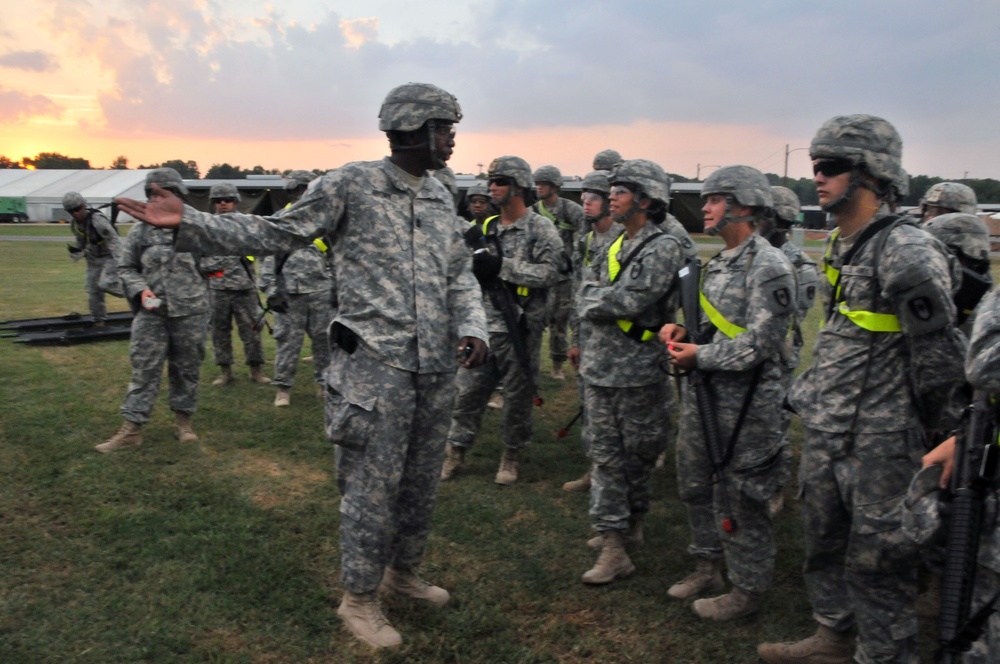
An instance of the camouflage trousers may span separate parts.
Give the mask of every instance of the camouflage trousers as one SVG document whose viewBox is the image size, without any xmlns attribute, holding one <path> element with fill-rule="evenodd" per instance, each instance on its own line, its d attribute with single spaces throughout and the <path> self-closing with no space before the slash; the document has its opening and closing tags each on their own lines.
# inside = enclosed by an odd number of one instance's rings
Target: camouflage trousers
<svg viewBox="0 0 1000 664">
<path fill-rule="evenodd" d="M 553 364 L 561 364 L 567 360 L 568 346 L 568 329 L 573 307 L 574 293 L 574 282 L 572 278 L 558 283 L 548 289 L 546 304 L 546 323 L 549 333 L 549 354 Z"/>
<path fill-rule="evenodd" d="M 649 511 L 651 479 L 657 457 L 667 444 L 671 420 L 662 405 L 668 398 L 669 382 L 662 382 L 640 387 L 606 387 L 584 384 L 585 408 L 588 418 L 585 435 L 588 454 L 592 463 L 589 515 L 593 528 L 598 531 L 627 530 L 629 518 L 643 515 Z"/>
<path fill-rule="evenodd" d="M 286 295 L 289 306 L 287 313 L 276 314 L 274 337 L 277 343 L 273 384 L 278 387 L 289 389 L 294 386 L 299 357 L 305 334 L 309 334 L 314 359 L 313 368 L 316 382 L 322 383 L 324 372 L 330 360 L 330 351 L 328 339 L 328 328 L 334 316 L 329 291 L 324 290 L 313 293 Z"/>
<path fill-rule="evenodd" d="M 527 374 L 518 362 L 514 347 L 508 334 L 494 332 L 490 334 L 490 351 L 486 361 L 478 367 L 472 369 L 460 368 L 456 375 L 456 387 L 457 391 L 447 438 L 451 445 L 466 448 L 472 447 L 481 425 L 482 417 L 491 394 L 498 385 L 503 384 L 504 404 L 502 415 L 502 440 L 505 446 L 512 449 L 520 449 L 530 444 L 533 434 L 533 412 L 539 361 L 541 328 L 531 328 L 528 337 L 528 348 L 531 361 L 531 376 Z"/>
<path fill-rule="evenodd" d="M 110 255 L 102 257 L 86 257 L 86 277 L 85 288 L 88 295 L 88 308 L 94 320 L 102 321 L 106 319 L 107 315 L 104 291 L 100 287 L 101 276 L 108 264 L 114 260 Z"/>
<path fill-rule="evenodd" d="M 192 414 L 197 408 L 200 367 L 205 355 L 205 344 L 211 313 L 207 312 L 187 316 L 170 318 L 140 309 L 133 320 L 131 328 L 130 359 L 132 370 L 131 379 L 120 411 L 124 419 L 139 424 L 146 423 L 155 403 L 161 381 L 164 362 L 168 363 L 169 403 L 171 411 Z"/>
<path fill-rule="evenodd" d="M 971 649 L 965 654 L 961 660 L 964 664 L 994 664 L 1000 660 L 1000 612 L 994 612 L 989 618 L 986 625 L 986 630 L 982 637 L 972 644 Z M 1000 573 L 980 564 L 977 568 L 975 583 L 973 587 L 973 596 L 972 611 L 976 611 L 980 607 L 985 605 L 996 593 L 1000 592 Z"/>
<path fill-rule="evenodd" d="M 699 412 L 694 399 L 694 390 L 685 386 L 683 406 L 676 445 L 676 466 L 680 498 L 687 508 L 692 537 L 687 553 L 705 559 L 725 559 L 730 583 L 751 594 L 762 594 L 771 587 L 776 556 L 773 522 L 768 510 L 768 501 L 779 489 L 782 450 L 773 411 L 763 418 L 751 411 L 742 427 L 732 460 L 725 469 L 726 485 L 720 485 L 714 476 L 706 445 Z M 718 407 L 717 414 L 723 438 L 726 443 L 735 424 L 741 403 L 735 399 L 718 399 L 717 404 L 732 404 L 728 408 Z M 723 530 L 723 518 L 736 520 L 737 530 L 728 533 Z"/>
<path fill-rule="evenodd" d="M 918 660 L 916 633 L 917 549 L 903 533 L 899 507 L 914 474 L 921 466 L 924 436 L 919 429 L 887 433 L 853 434 L 824 432 L 806 428 L 800 467 L 800 487 L 805 533 L 806 559 L 804 565 L 805 586 L 817 621 L 838 631 L 857 624 L 858 634 L 855 660 L 861 664 L 884 663 L 916 664 Z"/>
<path fill-rule="evenodd" d="M 214 361 L 216 365 L 229 366 L 233 365 L 232 322 L 235 317 L 239 335 L 242 341 L 246 365 L 259 366 L 265 362 L 260 330 L 252 329 L 260 317 L 261 309 L 256 290 L 251 289 L 233 290 L 209 289 L 212 305 L 212 338 Z M 259 325 L 263 326 L 262 319 Z"/>
<path fill-rule="evenodd" d="M 340 510 L 341 579 L 345 588 L 354 594 L 375 591 L 387 566 L 408 570 L 419 566 L 424 553 L 444 455 L 444 439 L 454 392 L 454 374 L 419 374 L 389 367 L 360 347 L 351 355 L 336 347 L 328 370 L 325 409 L 326 433 L 335 446 L 338 487 L 342 496 Z"/>
</svg>

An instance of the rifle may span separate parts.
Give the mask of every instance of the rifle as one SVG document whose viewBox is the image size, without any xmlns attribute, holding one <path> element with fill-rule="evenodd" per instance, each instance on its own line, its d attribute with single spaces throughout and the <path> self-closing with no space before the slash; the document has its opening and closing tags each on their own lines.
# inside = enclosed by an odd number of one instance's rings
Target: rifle
<svg viewBox="0 0 1000 664">
<path fill-rule="evenodd" d="M 255 292 L 258 304 L 261 310 L 261 314 L 253 323 L 251 329 L 255 332 L 260 332 L 262 323 L 266 327 L 269 333 L 273 336 L 274 332 L 272 327 L 265 317 L 269 309 L 261 299 L 260 290 L 256 287 L 257 281 L 251 262 L 252 258 L 245 256 L 240 256 L 239 261 L 250 280 Z"/>
<path fill-rule="evenodd" d="M 955 467 L 951 480 L 951 504 L 943 576 L 939 622 L 939 661 L 949 664 L 960 661 L 961 657 L 982 634 L 987 620 L 994 611 L 1000 592 L 974 613 L 971 612 L 976 573 L 980 531 L 982 527 L 984 500 L 991 484 L 997 477 L 1000 449 L 997 444 L 997 425 L 987 392 L 977 390 L 966 413 L 962 429 L 957 436 L 955 448 Z"/>
<path fill-rule="evenodd" d="M 724 446 L 715 407 L 714 398 L 707 377 L 699 369 L 695 368 L 688 372 L 688 381 L 693 391 L 699 414 L 708 454 L 719 490 L 724 513 L 721 524 L 724 531 L 731 534 L 737 530 L 737 524 L 733 514 L 729 496 L 729 484 L 725 470 L 728 460 L 728 455 Z M 702 344 L 708 342 L 708 336 L 702 333 L 700 323 L 701 310 L 699 297 L 700 289 L 700 263 L 696 258 L 689 261 L 678 273 L 681 285 L 681 296 L 682 308 L 689 341 L 696 344 Z"/>
<path fill-rule="evenodd" d="M 501 314 L 513 345 L 517 360 L 534 388 L 534 378 L 526 339 L 529 332 L 524 318 L 509 287 L 498 277 L 479 282 L 495 307 Z M 469 227 L 464 236 L 467 245 L 476 253 L 490 251 L 486 238 L 478 224 Z M 534 400 L 536 406 L 541 406 L 541 396 L 536 396 Z"/>
</svg>

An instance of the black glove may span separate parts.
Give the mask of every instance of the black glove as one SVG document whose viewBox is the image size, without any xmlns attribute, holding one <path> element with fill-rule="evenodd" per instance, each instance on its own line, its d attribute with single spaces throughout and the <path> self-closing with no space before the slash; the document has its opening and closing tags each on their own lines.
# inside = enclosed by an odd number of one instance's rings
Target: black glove
<svg viewBox="0 0 1000 664">
<path fill-rule="evenodd" d="M 499 275 L 503 260 L 503 256 L 493 254 L 485 250 L 477 250 L 473 255 L 473 264 L 472 269 L 475 276 L 482 282 L 488 281 L 495 278 Z"/>
<path fill-rule="evenodd" d="M 482 227 L 477 223 L 472 223 L 468 229 L 464 232 L 464 239 L 468 247 L 472 248 L 474 250 L 484 247 L 485 236 L 482 231 Z"/>
<path fill-rule="evenodd" d="M 78 247 L 74 245 L 67 245 L 67 250 L 68 248 L 69 253 L 74 254 L 79 253 L 83 250 Z"/>
<path fill-rule="evenodd" d="M 268 309 L 274 312 L 283 314 L 288 312 L 289 305 L 285 295 L 279 292 L 267 297 L 267 305 Z"/>
</svg>

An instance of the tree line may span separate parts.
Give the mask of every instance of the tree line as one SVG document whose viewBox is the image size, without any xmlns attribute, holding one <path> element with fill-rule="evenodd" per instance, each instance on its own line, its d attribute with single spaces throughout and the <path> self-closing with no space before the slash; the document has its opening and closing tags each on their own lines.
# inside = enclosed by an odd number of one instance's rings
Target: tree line
<svg viewBox="0 0 1000 664">
<path fill-rule="evenodd" d="M 32 168 L 37 169 L 93 169 L 88 159 L 67 156 L 52 152 L 42 152 L 33 158 L 25 157 L 18 161 L 0 155 L 0 169 Z M 204 175 L 204 179 L 244 179 L 249 175 L 285 175 L 291 170 L 266 169 L 259 165 L 247 169 L 225 163 L 212 165 Z M 795 192 L 803 205 L 818 205 L 813 179 L 809 178 L 790 179 L 768 172 L 767 176 L 772 185 L 783 185 Z M 1000 180 L 987 178 L 953 180 L 965 184 L 974 190 L 979 203 L 1000 203 Z M 927 190 L 933 185 L 947 180 L 935 176 L 917 175 L 911 177 L 909 193 L 901 203 L 905 206 L 916 206 Z M 196 161 L 175 159 L 153 164 L 139 165 L 136 169 L 151 169 L 165 167 L 174 168 L 184 179 L 202 179 L 200 170 Z M 128 169 L 128 157 L 121 155 L 115 158 L 107 169 Z M 698 180 L 674 174 L 669 174 L 673 182 L 698 182 Z M 317 175 L 325 173 L 327 169 L 313 169 Z"/>
</svg>

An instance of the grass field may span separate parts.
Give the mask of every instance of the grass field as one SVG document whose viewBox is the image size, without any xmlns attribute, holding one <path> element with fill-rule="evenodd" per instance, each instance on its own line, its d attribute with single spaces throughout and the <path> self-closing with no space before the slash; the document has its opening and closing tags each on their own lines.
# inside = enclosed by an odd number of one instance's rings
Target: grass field
<svg viewBox="0 0 1000 664">
<path fill-rule="evenodd" d="M 664 594 L 669 585 L 689 572 L 687 517 L 678 500 L 672 461 L 655 475 L 655 502 L 647 521 L 646 543 L 632 556 L 638 570 L 630 579 L 597 589 L 578 581 L 595 559 L 584 543 L 588 537 L 587 496 L 561 492 L 561 484 L 586 470 L 577 429 L 565 440 L 554 435 L 578 408 L 574 382 L 554 383 L 544 363 L 540 389 L 547 403 L 536 411 L 535 439 L 516 485 L 501 488 L 492 482 L 500 454 L 497 413 L 489 412 L 465 473 L 442 488 L 422 575 L 452 591 L 453 602 L 437 611 L 389 599 L 386 612 L 405 638 L 398 652 L 374 654 L 345 633 L 335 612 L 339 598 L 338 506 L 332 450 L 321 436 L 322 411 L 309 380 L 312 365 L 301 365 L 290 409 L 274 409 L 272 389 L 251 384 L 240 366 L 238 383 L 222 389 L 209 385 L 217 373 L 209 355 L 203 368 L 201 402 L 194 423 L 201 441 L 187 446 L 174 441 L 164 388 L 140 448 L 102 457 L 91 449 L 119 427 L 118 407 L 130 375 L 125 341 L 65 347 L 28 347 L 3 339 L 0 352 L 0 662 L 691 662 L 755 662 L 757 642 L 803 636 L 814 630 L 800 575 L 802 555 L 799 516 L 791 487 L 778 522 L 779 554 L 774 589 L 765 596 L 758 616 L 724 625 L 706 624 Z M 69 262 L 62 243 L 0 241 L 0 320 L 86 311 L 82 264 Z M 811 337 L 818 325 L 815 312 L 805 331 Z M 108 298 L 111 310 L 125 309 L 123 301 Z M 267 355 L 273 359 L 274 342 L 267 337 Z"/>
</svg>

